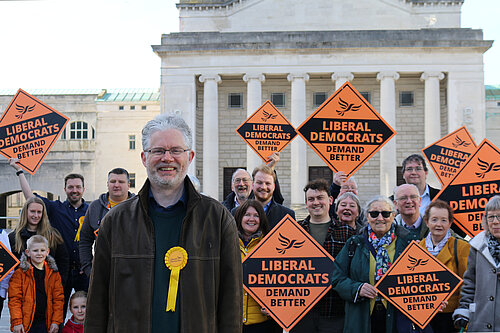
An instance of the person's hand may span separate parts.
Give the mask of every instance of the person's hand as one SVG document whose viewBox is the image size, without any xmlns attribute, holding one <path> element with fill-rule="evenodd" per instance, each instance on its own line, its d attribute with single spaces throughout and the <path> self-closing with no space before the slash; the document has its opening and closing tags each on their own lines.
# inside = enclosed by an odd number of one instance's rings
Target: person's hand
<svg viewBox="0 0 500 333">
<path fill-rule="evenodd" d="M 459 328 L 460 329 L 465 329 L 467 327 L 468 323 L 468 318 L 462 316 L 458 316 L 455 320 L 454 323 L 455 327 Z"/>
<path fill-rule="evenodd" d="M 344 171 L 338 171 L 338 172 L 334 174 L 333 181 L 336 185 L 340 186 L 346 181 L 347 177 L 347 176 Z"/>
<path fill-rule="evenodd" d="M 266 308 L 263 307 L 259 310 L 261 310 L 261 313 L 267 316 L 269 316 L 269 314 L 266 309 Z"/>
<path fill-rule="evenodd" d="M 59 329 L 59 326 L 57 324 L 53 323 L 51 325 L 48 333 L 57 333 Z"/>
<path fill-rule="evenodd" d="M 9 158 L 9 165 L 15 169 L 17 171 L 23 170 L 22 169 L 17 163 L 18 161 L 19 163 L 19 159 L 17 158 Z"/>
<path fill-rule="evenodd" d="M 14 326 L 13 329 L 13 333 L 25 333 L 24 326 L 21 324 Z"/>
<path fill-rule="evenodd" d="M 376 297 L 377 295 L 377 291 L 375 287 L 368 283 L 364 283 L 361 288 L 359 294 L 360 296 L 372 299 Z"/>
<path fill-rule="evenodd" d="M 279 162 L 280 158 L 280 152 L 273 152 L 268 158 L 267 156 L 266 163 L 267 165 L 274 170 L 275 167 L 278 162 Z"/>
<path fill-rule="evenodd" d="M 438 312 L 443 312 L 443 310 L 447 307 L 448 303 L 448 301 L 444 300 L 441 304 L 440 308 L 439 308 Z"/>
</svg>

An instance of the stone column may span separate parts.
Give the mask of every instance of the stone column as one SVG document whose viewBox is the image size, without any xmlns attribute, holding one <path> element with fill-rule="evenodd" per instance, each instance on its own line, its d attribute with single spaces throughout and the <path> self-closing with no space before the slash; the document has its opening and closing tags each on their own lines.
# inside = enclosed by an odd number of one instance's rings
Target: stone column
<svg viewBox="0 0 500 333">
<path fill-rule="evenodd" d="M 396 104 L 395 81 L 399 79 L 399 73 L 392 71 L 385 72 L 379 72 L 376 79 L 380 81 L 380 114 L 391 127 L 396 128 Z M 395 136 L 380 150 L 380 195 L 389 196 L 392 192 L 397 183 L 397 175 L 396 144 Z"/>
<path fill-rule="evenodd" d="M 262 84 L 265 80 L 265 76 L 261 73 L 257 74 L 244 74 L 243 79 L 247 84 L 247 118 L 251 116 L 262 104 Z M 251 173 L 256 166 L 260 165 L 262 161 L 256 152 L 247 145 L 246 149 L 247 161 L 247 170 Z"/>
<path fill-rule="evenodd" d="M 336 72 L 331 75 L 332 82 L 333 80 L 335 83 L 335 91 L 337 91 L 345 82 L 349 81 L 349 82 L 353 80 L 354 77 L 352 73 L 350 72 Z"/>
<path fill-rule="evenodd" d="M 304 207 L 304 200 L 303 189 L 307 182 L 308 181 L 306 144 L 305 141 L 295 137 L 291 144 L 291 208 L 294 209 Z M 306 118 L 306 83 L 309 79 L 309 75 L 305 73 L 290 73 L 287 78 L 291 83 L 291 123 L 296 129 Z"/>
<path fill-rule="evenodd" d="M 218 84 L 221 80 L 220 75 L 201 75 L 199 79 L 204 84 L 203 113 L 203 174 L 202 191 L 206 194 L 216 199 L 219 197 L 219 170 L 218 166 L 219 152 L 219 142 L 218 137 L 219 133 L 218 124 Z"/>
<path fill-rule="evenodd" d="M 425 129 L 424 146 L 428 146 L 441 138 L 440 106 L 440 86 L 439 81 L 444 78 L 444 74 L 441 72 L 425 72 L 421 74 L 420 80 L 425 82 L 425 100 L 424 104 L 425 106 L 424 119 Z"/>
</svg>

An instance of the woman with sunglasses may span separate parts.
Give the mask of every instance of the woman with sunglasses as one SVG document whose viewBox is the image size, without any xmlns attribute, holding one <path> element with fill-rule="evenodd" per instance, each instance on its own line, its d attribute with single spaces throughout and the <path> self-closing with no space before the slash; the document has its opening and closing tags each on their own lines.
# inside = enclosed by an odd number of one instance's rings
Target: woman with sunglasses
<svg viewBox="0 0 500 333">
<path fill-rule="evenodd" d="M 249 199 L 236 209 L 235 218 L 239 234 L 240 251 L 242 260 L 262 240 L 269 230 L 266 216 L 262 205 L 257 201 L 253 199 Z M 274 322 L 270 320 L 266 314 L 261 311 L 261 306 L 243 289 L 243 333 L 272 333 L 275 327 Z"/>
<path fill-rule="evenodd" d="M 429 230 L 427 237 L 421 240 L 419 244 L 421 246 L 438 259 L 452 271 L 462 278 L 467 267 L 467 259 L 469 252 L 470 245 L 465 241 L 454 237 L 450 228 L 453 222 L 453 211 L 449 204 L 441 200 L 435 200 L 427 206 L 423 219 Z M 441 313 L 437 313 L 431 321 L 430 324 L 434 332 L 455 332 L 452 316 L 453 312 L 458 306 L 460 290 L 457 290 L 449 299 L 447 305 Z"/>
<path fill-rule="evenodd" d="M 409 244 L 408 231 L 394 223 L 395 211 L 393 202 L 386 197 L 378 196 L 367 203 L 364 215 L 368 223 L 361 231 L 361 233 L 350 238 L 335 260 L 332 281 L 333 288 L 346 302 L 346 309 L 344 332 L 355 332 L 368 333 L 373 332 L 387 333 L 396 332 L 395 323 L 395 308 L 378 294 L 374 286 L 387 271 L 391 265 Z"/>
<path fill-rule="evenodd" d="M 459 306 L 454 312 L 453 317 L 456 326 L 461 327 L 468 327 L 467 331 L 472 332 L 496 332 L 500 331 L 500 196 L 496 195 L 489 200 L 485 207 L 485 212 L 482 219 L 482 227 L 485 229 L 477 235 L 469 242 L 470 248 L 467 265 L 467 269 L 464 275 Z"/>
</svg>

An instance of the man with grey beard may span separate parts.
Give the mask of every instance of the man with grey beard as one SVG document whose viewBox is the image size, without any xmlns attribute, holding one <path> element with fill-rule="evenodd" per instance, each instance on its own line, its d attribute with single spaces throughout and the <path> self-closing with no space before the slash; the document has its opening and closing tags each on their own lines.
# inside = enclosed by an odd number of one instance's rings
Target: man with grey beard
<svg viewBox="0 0 500 333">
<path fill-rule="evenodd" d="M 161 114 L 144 126 L 142 133 L 142 162 L 146 169 L 148 178 L 137 196 L 113 208 L 102 221 L 97 239 L 87 305 L 84 332 L 93 333 L 110 332 L 183 333 L 194 332 L 217 333 L 232 333 L 241 331 L 242 319 L 242 275 L 236 223 L 231 215 L 219 202 L 197 192 L 186 174 L 189 165 L 194 158 L 191 131 L 182 118 L 165 114 Z M 178 284 L 169 282 L 177 280 Z"/>
</svg>

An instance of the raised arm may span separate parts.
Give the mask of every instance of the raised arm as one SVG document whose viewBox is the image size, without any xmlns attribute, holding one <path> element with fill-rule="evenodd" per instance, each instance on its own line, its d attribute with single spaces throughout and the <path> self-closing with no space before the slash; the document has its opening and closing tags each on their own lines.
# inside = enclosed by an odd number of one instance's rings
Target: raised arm
<svg viewBox="0 0 500 333">
<path fill-rule="evenodd" d="M 34 196 L 34 195 L 21 167 L 17 164 L 20 160 L 16 158 L 10 158 L 9 161 L 10 166 L 12 166 L 16 171 L 17 176 L 18 176 L 21 188 L 24 196 L 26 200 Z"/>
</svg>

